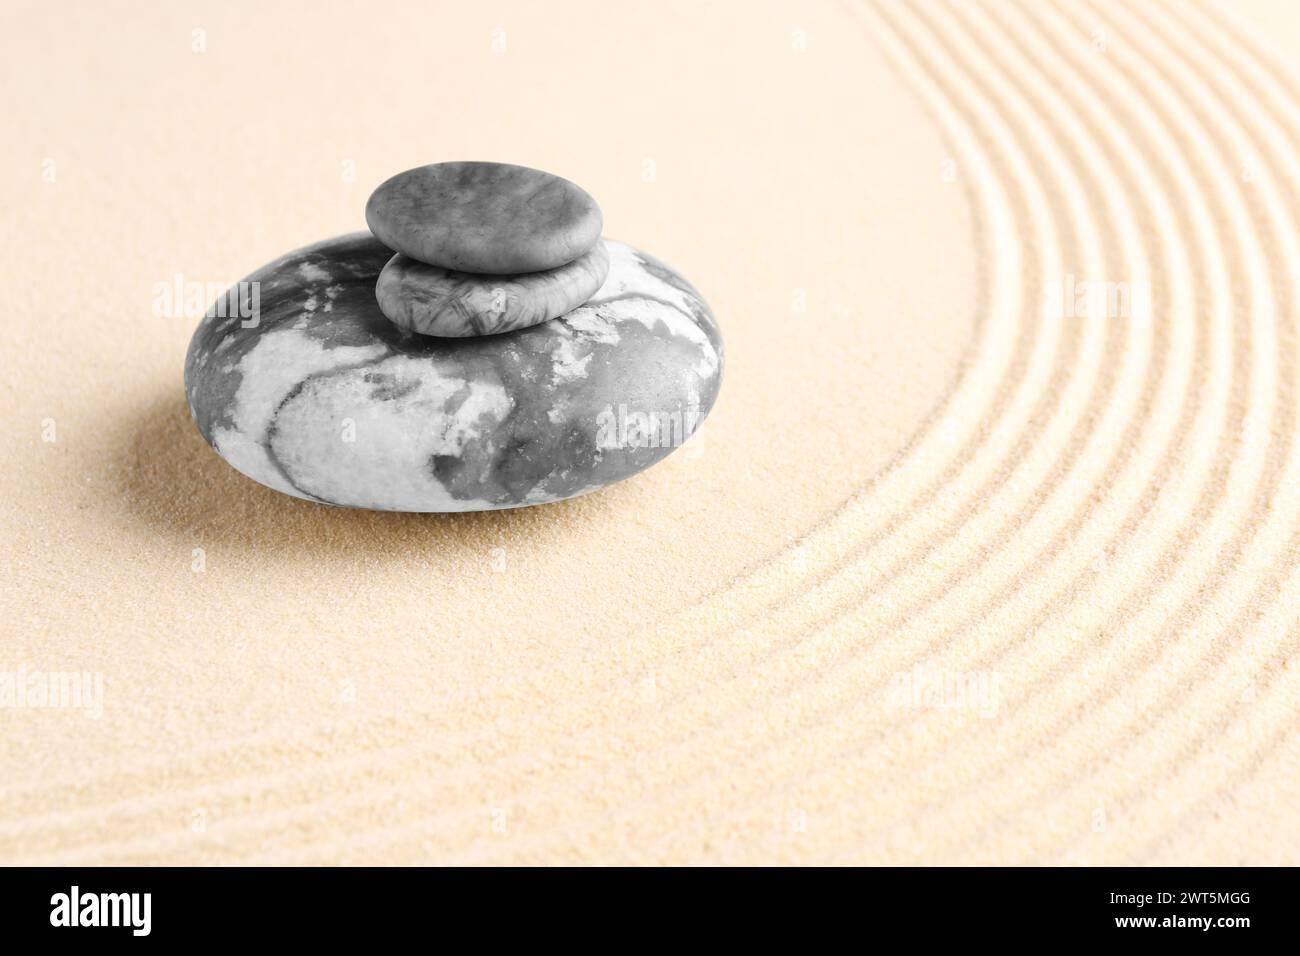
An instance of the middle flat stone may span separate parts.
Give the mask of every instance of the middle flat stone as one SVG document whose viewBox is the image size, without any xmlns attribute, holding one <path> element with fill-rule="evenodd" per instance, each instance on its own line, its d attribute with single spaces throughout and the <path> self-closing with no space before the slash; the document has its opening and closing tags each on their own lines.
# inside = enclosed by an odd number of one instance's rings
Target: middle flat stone
<svg viewBox="0 0 1300 956">
<path fill-rule="evenodd" d="M 599 242 L 587 253 L 565 265 L 550 270 L 512 275 L 487 275 L 453 271 L 414 260 L 399 253 L 384 266 L 376 284 L 376 297 L 382 313 L 398 327 L 433 337 L 464 337 L 505 333 L 555 319 L 582 305 L 598 291 L 609 273 L 610 258 L 604 242 Z"/>
</svg>

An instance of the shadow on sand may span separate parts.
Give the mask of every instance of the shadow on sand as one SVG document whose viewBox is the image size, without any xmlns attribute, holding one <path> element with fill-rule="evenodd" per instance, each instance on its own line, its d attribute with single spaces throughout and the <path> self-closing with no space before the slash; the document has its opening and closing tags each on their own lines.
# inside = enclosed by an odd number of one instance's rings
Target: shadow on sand
<svg viewBox="0 0 1300 956">
<path fill-rule="evenodd" d="M 297 499 L 263 487 L 230 467 L 206 444 L 191 419 L 182 389 L 176 388 L 139 409 L 130 427 L 115 471 L 130 515 L 160 535 L 264 554 L 313 554 L 344 553 L 351 557 L 366 556 L 382 561 L 408 553 L 467 548 L 483 554 L 508 536 L 519 544 L 522 536 L 535 546 L 564 533 L 564 512 L 577 505 L 572 501 L 531 508 L 456 514 L 413 514 L 338 508 Z"/>
</svg>

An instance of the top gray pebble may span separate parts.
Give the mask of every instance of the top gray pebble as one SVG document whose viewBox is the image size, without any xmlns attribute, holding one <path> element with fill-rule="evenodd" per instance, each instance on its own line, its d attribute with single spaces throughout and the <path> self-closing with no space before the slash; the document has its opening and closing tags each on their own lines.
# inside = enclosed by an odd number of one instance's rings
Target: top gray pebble
<svg viewBox="0 0 1300 956">
<path fill-rule="evenodd" d="M 594 199 L 574 183 L 546 172 L 517 165 L 483 162 L 447 162 L 418 167 L 395 175 L 379 186 L 367 201 L 366 218 L 371 231 L 383 244 L 416 260 L 447 269 L 481 274 L 516 274 L 552 269 L 567 264 L 590 250 L 600 238 L 604 219 Z"/>
</svg>

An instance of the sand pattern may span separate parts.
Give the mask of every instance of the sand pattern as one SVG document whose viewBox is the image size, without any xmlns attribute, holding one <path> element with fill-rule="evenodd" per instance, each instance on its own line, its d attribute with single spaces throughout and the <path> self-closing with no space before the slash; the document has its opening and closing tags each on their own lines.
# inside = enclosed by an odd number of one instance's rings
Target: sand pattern
<svg viewBox="0 0 1300 956">
<path fill-rule="evenodd" d="M 1179 864 L 1293 863 L 1300 859 L 1300 448 L 1296 448 L 1300 240 L 1300 84 L 1219 8 L 1199 3 L 906 2 L 861 0 L 839 12 L 881 47 L 940 128 L 971 199 L 980 285 L 972 340 L 957 378 L 905 447 L 822 520 L 698 600 L 619 635 L 602 634 L 500 680 L 364 717 L 138 755 L 88 777 L 14 783 L 0 800 L 0 861 L 127 863 L 706 863 Z M 512 635 L 485 634 L 485 653 L 509 654 Z M 747 390 L 742 356 L 727 389 Z"/>
</svg>

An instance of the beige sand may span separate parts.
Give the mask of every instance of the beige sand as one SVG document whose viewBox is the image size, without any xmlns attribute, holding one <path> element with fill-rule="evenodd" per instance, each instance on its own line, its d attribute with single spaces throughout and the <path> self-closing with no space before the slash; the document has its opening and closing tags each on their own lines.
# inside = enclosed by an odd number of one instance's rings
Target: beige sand
<svg viewBox="0 0 1300 956">
<path fill-rule="evenodd" d="M 1134 5 L 1025 3 L 605 4 L 413 4 L 375 14 L 372 5 L 188 4 L 143 13 L 132 3 L 26 4 L 0 40 L 7 132 L 0 186 L 10 223 L 3 260 L 6 465 L 0 471 L 0 670 L 100 674 L 103 710 L 0 708 L 0 861 L 121 863 L 474 862 L 1285 863 L 1300 860 L 1298 383 L 1300 87 L 1258 34 L 1300 45 L 1294 12 L 1259 0 L 1235 12 L 1165 0 Z M 525 511 L 440 518 L 336 511 L 275 495 L 226 468 L 199 439 L 182 401 L 181 360 L 196 318 L 158 295 L 157 284 L 230 282 L 286 250 L 361 226 L 365 196 L 394 170 L 445 158 L 493 158 L 556 170 L 601 201 L 608 235 L 636 242 L 685 271 L 711 301 L 727 334 L 728 372 L 717 410 L 693 444 L 645 476 L 579 501 Z M 1093 281 L 1151 290 L 1151 308 L 1084 316 L 1054 300 Z"/>
</svg>

